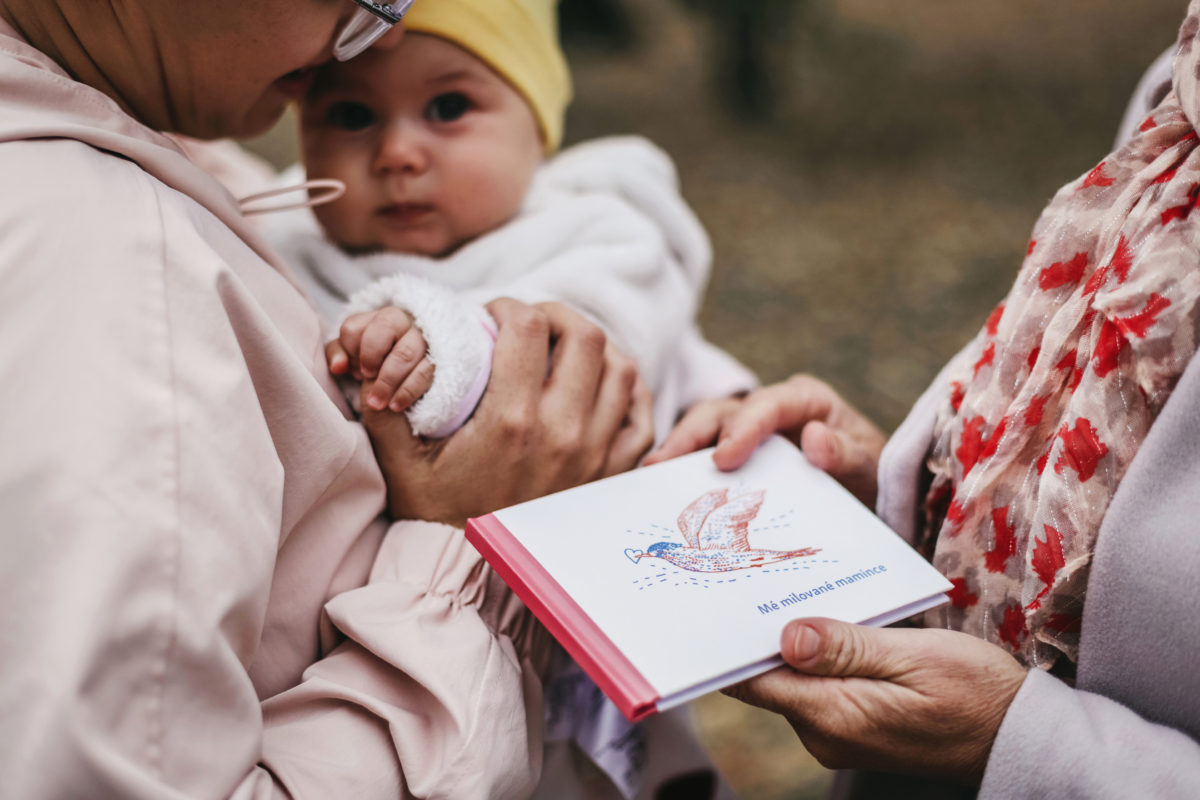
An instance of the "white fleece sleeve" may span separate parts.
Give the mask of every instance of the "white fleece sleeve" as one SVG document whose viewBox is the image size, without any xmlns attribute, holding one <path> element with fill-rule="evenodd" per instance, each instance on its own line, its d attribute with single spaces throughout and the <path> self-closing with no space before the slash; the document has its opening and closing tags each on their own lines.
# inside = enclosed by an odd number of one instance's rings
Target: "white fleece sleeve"
<svg viewBox="0 0 1200 800">
<path fill-rule="evenodd" d="M 674 166 L 662 151 L 640 138 L 626 137 L 589 142 L 570 149 L 550 161 L 537 176 L 522 214 L 502 230 L 471 247 L 494 247 L 508 254 L 503 263 L 492 262 L 487 278 L 462 288 L 468 298 L 483 303 L 504 295 L 529 303 L 553 301 L 568 305 L 598 323 L 622 351 L 636 359 L 644 381 L 657 393 L 678 353 L 679 342 L 694 322 L 711 266 L 711 247 L 705 231 L 680 194 Z M 480 257 L 481 253 L 464 252 L 461 258 L 465 263 Z"/>
<path fill-rule="evenodd" d="M 404 273 L 396 273 L 368 285 L 350 298 L 334 329 L 339 329 L 346 318 L 356 313 L 394 306 L 408 312 L 424 336 L 427 348 L 426 357 L 436 367 L 432 386 L 406 413 L 412 430 L 419 435 L 434 438 L 444 438 L 459 428 L 470 416 L 484 393 L 491 372 L 491 360 L 497 329 L 495 323 L 485 309 L 460 298 L 447 289 L 431 281 Z"/>
</svg>

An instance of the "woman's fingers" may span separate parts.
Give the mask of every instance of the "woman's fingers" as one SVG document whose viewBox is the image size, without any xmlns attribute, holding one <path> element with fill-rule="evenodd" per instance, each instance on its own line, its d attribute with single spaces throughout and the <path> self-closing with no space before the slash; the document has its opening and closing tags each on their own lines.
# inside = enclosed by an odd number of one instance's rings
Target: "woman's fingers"
<svg viewBox="0 0 1200 800">
<path fill-rule="evenodd" d="M 651 446 L 654 440 L 653 399 L 649 388 L 635 372 L 635 378 L 628 410 L 612 440 L 601 475 L 596 477 L 605 477 L 627 471 L 636 466 L 639 460 Z"/>
<path fill-rule="evenodd" d="M 978 786 L 992 744 L 1007 709 L 1026 678 L 1025 669 L 1003 649 L 963 633 L 940 630 L 869 628 L 827 619 L 815 618 L 788 622 L 781 637 L 781 652 L 787 665 L 725 690 L 728 695 L 785 715 L 814 757 L 829 768 L 862 768 L 904 772 L 917 770 Z"/>
<path fill-rule="evenodd" d="M 492 377 L 481 404 L 480 413 L 502 413 L 530 415 L 535 413 L 537 401 L 541 395 L 547 371 L 550 347 L 550 322 L 543 312 L 506 297 L 489 302 L 487 308 L 499 327 L 493 355 Z"/>
<path fill-rule="evenodd" d="M 601 363 L 598 388 L 593 398 L 583 400 L 581 409 L 587 414 L 583 419 L 586 425 L 583 433 L 587 446 L 605 449 L 611 444 L 617 432 L 628 417 L 638 376 L 636 362 L 622 354 L 611 345 L 605 345 Z"/>
<path fill-rule="evenodd" d="M 750 395 L 721 431 L 714 460 L 719 469 L 732 470 L 742 465 L 762 442 L 775 433 L 780 433 L 798 444 L 803 426 L 814 419 L 828 419 L 836 396 L 827 385 L 806 376 L 797 376 L 785 382 L 760 389 Z"/>
<path fill-rule="evenodd" d="M 877 492 L 878 450 L 873 447 L 874 439 L 862 440 L 848 432 L 836 429 L 822 421 L 813 421 L 804 426 L 801 434 L 800 445 L 806 456 L 813 465 L 834 477 L 865 504 L 872 505 Z M 882 448 L 882 439 L 878 445 Z"/>
<path fill-rule="evenodd" d="M 565 306 L 553 303 L 544 303 L 536 307 L 545 314 L 550 326 L 553 347 L 544 410 L 556 419 L 565 420 L 581 414 L 589 414 L 596 402 L 604 378 L 610 352 L 604 332 L 596 325 Z"/>
<path fill-rule="evenodd" d="M 739 398 L 723 398 L 719 400 L 701 401 L 688 410 L 658 447 L 645 458 L 644 465 L 650 465 L 672 459 L 713 445 L 726 421 L 741 405 L 743 400 Z"/>
</svg>

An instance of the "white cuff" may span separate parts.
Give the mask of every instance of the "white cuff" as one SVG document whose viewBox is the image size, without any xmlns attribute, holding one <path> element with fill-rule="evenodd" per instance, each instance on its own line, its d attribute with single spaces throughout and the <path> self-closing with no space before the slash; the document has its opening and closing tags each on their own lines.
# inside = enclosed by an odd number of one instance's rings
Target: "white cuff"
<svg viewBox="0 0 1200 800">
<path fill-rule="evenodd" d="M 336 327 L 353 314 L 393 306 L 410 314 L 426 340 L 428 360 L 436 367 L 432 386 L 406 413 L 413 433 L 430 438 L 443 438 L 450 435 L 469 419 L 485 390 L 490 374 L 492 354 L 498 327 L 484 308 L 464 302 L 447 288 L 426 279 L 404 273 L 396 273 L 370 284 L 350 297 Z"/>
</svg>

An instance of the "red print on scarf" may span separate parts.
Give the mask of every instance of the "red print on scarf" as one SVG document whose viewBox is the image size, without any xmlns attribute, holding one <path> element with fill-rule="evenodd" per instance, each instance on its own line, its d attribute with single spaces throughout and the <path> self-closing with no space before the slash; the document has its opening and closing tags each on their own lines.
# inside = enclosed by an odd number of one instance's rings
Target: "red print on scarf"
<svg viewBox="0 0 1200 800">
<path fill-rule="evenodd" d="M 1113 179 L 1104 174 L 1105 162 L 1101 162 L 1086 176 L 1080 188 L 1081 189 L 1092 187 L 1105 187 L 1110 186 L 1114 183 Z"/>
<path fill-rule="evenodd" d="M 1015 530 L 1007 521 L 1009 508 L 1007 507 L 993 509 L 992 514 L 993 527 L 995 531 L 995 540 L 994 547 L 985 554 L 985 565 L 990 572 L 999 573 L 1004 572 L 1008 559 L 1016 554 L 1016 541 Z"/>
<path fill-rule="evenodd" d="M 1040 346 L 1032 348 L 1027 357 L 1027 364 L 1030 370 L 1034 368 L 1041 350 Z"/>
<path fill-rule="evenodd" d="M 952 537 L 957 535 L 961 530 L 961 526 L 965 519 L 966 512 L 964 507 L 955 497 L 956 491 L 952 490 L 951 495 L 951 500 L 946 512 L 946 520 L 951 527 L 947 527 L 946 532 Z"/>
<path fill-rule="evenodd" d="M 951 405 L 956 412 L 960 410 L 963 401 L 965 397 L 965 390 L 961 381 L 953 381 L 951 384 Z"/>
<path fill-rule="evenodd" d="M 985 421 L 982 416 L 977 416 L 964 423 L 962 439 L 956 454 L 963 466 L 963 472 L 964 478 L 980 460 L 993 456 L 1004 433 L 1008 422 L 1008 417 L 1002 418 L 989 438 L 985 439 L 982 432 Z"/>
<path fill-rule="evenodd" d="M 1027 426 L 1034 427 L 1040 424 L 1043 418 L 1045 406 L 1050 396 L 1049 394 L 1033 398 L 1025 412 L 1024 419 Z"/>
<path fill-rule="evenodd" d="M 1200 183 L 1195 183 L 1188 189 L 1188 200 L 1184 204 L 1169 208 L 1162 213 L 1162 223 L 1164 226 L 1177 219 L 1183 220 L 1187 219 L 1192 211 L 1200 201 Z"/>
<path fill-rule="evenodd" d="M 1067 369 L 1071 370 L 1068 386 L 1068 390 L 1073 392 L 1080 382 L 1083 374 L 1075 368 L 1078 357 L 1077 349 L 1071 349 L 1055 366 L 1055 370 Z"/>
<path fill-rule="evenodd" d="M 1036 463 L 1036 469 L 1039 476 L 1043 474 L 1049 458 L 1052 448 L 1050 448 L 1040 457 Z"/>
<path fill-rule="evenodd" d="M 1056 262 L 1045 268 L 1039 273 L 1039 285 L 1042 290 L 1050 290 L 1077 283 L 1083 275 L 1086 269 L 1088 261 L 1088 256 L 1086 252 L 1078 252 L 1070 261 Z"/>
<path fill-rule="evenodd" d="M 1152 129 L 1158 126 L 1157 124 L 1152 116 L 1147 118 L 1139 127 L 1139 131 L 1144 132 Z"/>
<path fill-rule="evenodd" d="M 1103 379 L 1118 365 L 1118 358 L 1121 351 L 1127 346 L 1128 342 L 1119 329 L 1112 321 L 1106 320 L 1102 326 L 1097 338 L 1096 346 L 1093 354 L 1096 374 Z"/>
<path fill-rule="evenodd" d="M 977 595 L 968 591 L 966 587 L 965 578 L 951 578 L 952 588 L 947 594 L 947 596 L 954 607 L 965 609 L 977 603 L 979 599 Z"/>
<path fill-rule="evenodd" d="M 1177 173 L 1177 168 L 1171 168 L 1158 176 L 1153 182 L 1155 184 L 1165 184 L 1175 177 Z"/>
<path fill-rule="evenodd" d="M 1027 609 L 1031 611 L 1039 608 L 1041 599 L 1051 590 L 1055 575 L 1065 564 L 1062 547 L 1062 536 L 1055 528 L 1049 525 L 1044 525 L 1046 536 L 1045 540 L 1035 540 L 1034 552 L 1031 561 L 1035 573 L 1045 586 Z"/>
<path fill-rule="evenodd" d="M 1132 265 L 1133 255 L 1125 236 L 1120 236 L 1117 247 L 1112 259 L 1102 267 L 1096 270 L 1085 285 L 1084 294 L 1092 294 L 1101 289 L 1111 271 L 1117 276 L 1118 283 L 1125 283 Z"/>
<path fill-rule="evenodd" d="M 1037 240 L 1031 240 L 1028 245 L 1027 250 L 1027 256 L 1032 255 L 1035 249 L 1037 244 Z"/>
<path fill-rule="evenodd" d="M 1019 606 L 1011 605 L 1005 608 L 1003 621 L 999 627 L 998 632 L 1000 640 L 1010 646 L 1014 651 L 1019 650 L 1022 638 L 1026 632 L 1025 618 Z"/>
<path fill-rule="evenodd" d="M 1062 475 L 1064 468 L 1068 467 L 1076 471 L 1081 482 L 1086 482 L 1094 475 L 1099 461 L 1108 453 L 1108 446 L 1099 440 L 1097 430 L 1087 419 L 1079 417 L 1073 430 L 1064 424 L 1057 434 L 1063 443 L 1063 451 L 1055 465 L 1055 473 Z"/>
<path fill-rule="evenodd" d="M 1004 311 L 1005 305 L 1002 303 L 993 310 L 986 322 L 986 329 L 989 336 L 995 336 L 998 330 L 998 326 Z"/>
<path fill-rule="evenodd" d="M 1150 328 L 1157 320 L 1158 315 L 1171 305 L 1171 301 L 1157 293 L 1152 292 L 1143 311 L 1128 317 L 1117 318 L 1114 323 L 1125 335 L 1137 338 L 1145 338 Z"/>
<path fill-rule="evenodd" d="M 963 467 L 964 478 L 977 463 L 982 452 L 984 443 L 982 431 L 986 420 L 981 416 L 977 416 L 964 422 L 962 438 L 960 445 L 956 451 L 956 455 Z"/>
<path fill-rule="evenodd" d="M 1116 252 L 1108 265 L 1117 277 L 1118 283 L 1124 283 L 1127 279 L 1133 264 L 1133 254 L 1126 237 L 1122 235 L 1119 239 Z"/>
<path fill-rule="evenodd" d="M 974 364 L 974 374 L 977 376 L 980 370 L 985 366 L 992 364 L 994 360 L 995 350 L 995 343 L 989 343 L 978 361 Z"/>
</svg>

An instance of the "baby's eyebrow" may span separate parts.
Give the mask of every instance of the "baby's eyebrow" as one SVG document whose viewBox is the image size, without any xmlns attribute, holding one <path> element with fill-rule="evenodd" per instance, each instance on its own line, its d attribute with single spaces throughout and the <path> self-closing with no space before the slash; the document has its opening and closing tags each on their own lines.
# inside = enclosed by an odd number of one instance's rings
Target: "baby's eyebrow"
<svg viewBox="0 0 1200 800">
<path fill-rule="evenodd" d="M 482 82 L 484 77 L 472 70 L 461 68 L 448 71 L 434 76 L 430 79 L 429 83 L 447 83 L 459 81 L 467 81 Z"/>
</svg>

